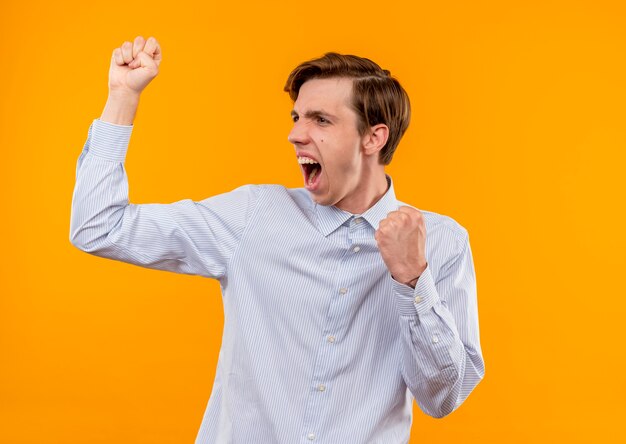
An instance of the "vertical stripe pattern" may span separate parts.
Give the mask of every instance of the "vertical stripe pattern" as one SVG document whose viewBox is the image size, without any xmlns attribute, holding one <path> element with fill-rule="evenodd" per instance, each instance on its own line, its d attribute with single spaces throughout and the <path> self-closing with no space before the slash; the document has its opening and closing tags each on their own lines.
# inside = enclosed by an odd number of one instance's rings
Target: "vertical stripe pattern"
<svg viewBox="0 0 626 444">
<path fill-rule="evenodd" d="M 425 414 L 441 418 L 459 407 L 485 374 L 479 336 L 475 273 L 467 230 L 447 216 L 423 210 L 427 233 L 426 254 L 428 265 L 414 289 L 395 281 L 390 275 L 377 248 L 374 233 L 380 221 L 404 203 L 397 201 L 390 176 L 387 194 L 360 216 L 314 203 L 304 188 L 290 189 L 277 185 L 248 185 L 200 201 L 184 200 L 167 204 L 131 204 L 128 200 L 128 183 L 124 163 L 132 127 L 94 120 L 89 129 L 87 140 L 78 159 L 70 225 L 70 242 L 80 249 L 94 255 L 151 268 L 218 279 L 221 284 L 225 318 L 223 339 L 213 387 L 196 440 L 196 444 L 223 443 L 360 443 L 401 444 L 409 441 L 413 398 Z"/>
</svg>

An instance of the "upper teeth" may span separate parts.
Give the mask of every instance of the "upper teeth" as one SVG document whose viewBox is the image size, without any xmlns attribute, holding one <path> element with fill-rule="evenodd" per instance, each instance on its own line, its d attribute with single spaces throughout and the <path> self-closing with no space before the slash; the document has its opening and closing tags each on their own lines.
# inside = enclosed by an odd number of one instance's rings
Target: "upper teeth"
<svg viewBox="0 0 626 444">
<path fill-rule="evenodd" d="M 307 157 L 298 157 L 298 163 L 301 164 L 318 164 L 319 162 Z"/>
</svg>

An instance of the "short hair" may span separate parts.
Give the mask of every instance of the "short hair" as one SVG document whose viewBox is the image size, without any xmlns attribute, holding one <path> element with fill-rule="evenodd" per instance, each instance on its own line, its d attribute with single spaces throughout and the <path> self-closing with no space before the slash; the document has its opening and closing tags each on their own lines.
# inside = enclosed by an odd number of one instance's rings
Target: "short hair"
<svg viewBox="0 0 626 444">
<path fill-rule="evenodd" d="M 363 136 L 368 128 L 381 123 L 386 125 L 389 129 L 389 135 L 386 143 L 379 153 L 379 162 L 385 165 L 389 164 L 398 145 L 410 122 L 410 103 L 408 95 L 397 79 L 391 76 L 390 71 L 383 69 L 371 60 L 353 55 L 345 55 L 332 52 L 328 52 L 324 56 L 301 63 L 290 73 L 284 88 L 295 103 L 301 87 L 307 80 L 338 77 L 352 79 L 352 106 L 358 117 L 357 131 Z"/>
</svg>

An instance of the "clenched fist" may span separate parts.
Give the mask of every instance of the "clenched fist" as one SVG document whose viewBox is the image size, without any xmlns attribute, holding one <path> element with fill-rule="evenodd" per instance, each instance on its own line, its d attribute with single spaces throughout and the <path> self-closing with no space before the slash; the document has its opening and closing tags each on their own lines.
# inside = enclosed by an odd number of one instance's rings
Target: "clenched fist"
<svg viewBox="0 0 626 444">
<path fill-rule="evenodd" d="M 160 45 L 154 37 L 150 37 L 147 41 L 141 36 L 137 36 L 133 43 L 127 41 L 113 51 L 109 74 L 109 92 L 115 94 L 119 93 L 124 94 L 139 95 L 148 84 L 158 73 L 158 68 L 162 57 Z"/>
<path fill-rule="evenodd" d="M 426 230 L 423 215 L 419 210 L 406 206 L 402 206 L 396 211 L 390 212 L 386 218 L 381 221 L 375 233 L 375 239 L 382 257 L 393 278 L 397 281 L 414 287 L 418 278 L 427 267 L 425 252 Z"/>
</svg>

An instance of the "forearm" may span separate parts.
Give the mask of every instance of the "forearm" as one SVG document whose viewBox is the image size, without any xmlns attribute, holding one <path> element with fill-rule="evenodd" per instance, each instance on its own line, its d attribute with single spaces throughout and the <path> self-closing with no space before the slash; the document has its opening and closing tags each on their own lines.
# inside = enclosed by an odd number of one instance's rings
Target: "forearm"
<svg viewBox="0 0 626 444">
<path fill-rule="evenodd" d="M 441 278 L 435 283 L 430 265 L 419 278 L 415 289 L 394 282 L 394 290 L 402 334 L 402 364 L 405 381 L 421 409 L 430 416 L 442 417 L 452 412 L 465 400 L 484 375 L 484 365 L 479 338 L 478 317 L 475 279 L 470 249 L 466 238 L 457 259 L 447 271 L 435 273 Z"/>
<path fill-rule="evenodd" d="M 125 94 L 111 92 L 109 95 L 102 114 L 100 118 L 101 121 L 120 125 L 132 125 L 136 114 L 139 102 L 139 95 L 124 93 Z"/>
<path fill-rule="evenodd" d="M 403 342 L 402 363 L 405 380 L 422 411 L 431 416 L 440 418 L 449 414 L 462 404 L 482 378 L 484 373 L 483 359 L 480 350 L 468 348 L 461 340 L 453 319 L 445 307 L 440 306 L 417 318 L 403 319 Z"/>
<path fill-rule="evenodd" d="M 95 120 L 90 127 L 87 140 L 78 160 L 76 171 L 76 181 L 72 199 L 70 229 L 70 240 L 74 245 L 83 250 L 92 252 L 105 247 L 107 235 L 120 219 L 125 208 L 128 204 L 128 183 L 123 163 L 132 127 L 112 127 Z"/>
</svg>

